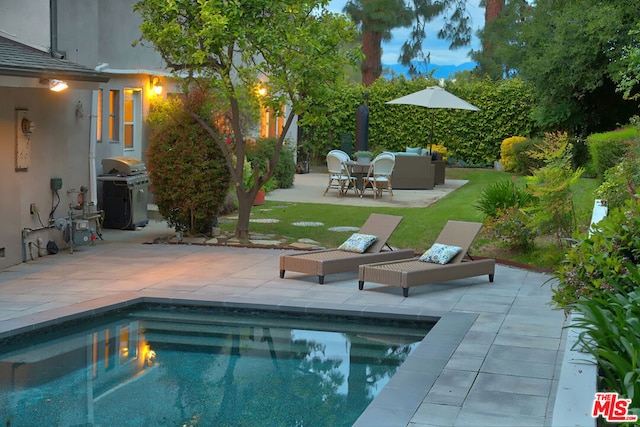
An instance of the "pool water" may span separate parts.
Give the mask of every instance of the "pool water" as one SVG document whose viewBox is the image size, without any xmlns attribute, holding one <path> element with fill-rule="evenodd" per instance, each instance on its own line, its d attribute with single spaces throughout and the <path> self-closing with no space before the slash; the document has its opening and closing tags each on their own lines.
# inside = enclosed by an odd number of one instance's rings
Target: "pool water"
<svg viewBox="0 0 640 427">
<path fill-rule="evenodd" d="M 431 328 L 433 323 L 389 321 L 346 317 L 300 315 L 270 312 L 155 306 L 138 306 L 129 310 L 57 327 L 44 333 L 0 342 L 0 417 L 11 426 L 304 426 L 351 426 Z"/>
</svg>

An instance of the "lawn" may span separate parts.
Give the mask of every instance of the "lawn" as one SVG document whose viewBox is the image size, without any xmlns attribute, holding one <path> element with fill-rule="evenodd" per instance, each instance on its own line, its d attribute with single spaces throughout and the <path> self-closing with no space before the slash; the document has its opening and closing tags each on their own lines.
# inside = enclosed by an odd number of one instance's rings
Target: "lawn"
<svg viewBox="0 0 640 427">
<path fill-rule="evenodd" d="M 447 168 L 447 178 L 468 180 L 467 184 L 456 190 L 429 207 L 411 208 L 375 208 L 375 212 L 404 216 L 403 220 L 391 237 L 389 244 L 401 248 L 412 248 L 417 253 L 421 253 L 431 245 L 447 220 L 483 221 L 483 214 L 473 206 L 485 187 L 501 179 L 512 178 L 511 174 L 485 169 L 457 168 Z M 271 235 L 272 238 L 285 239 L 289 244 L 303 238 L 313 239 L 326 247 L 336 247 L 350 235 L 352 231 L 338 232 L 327 232 L 327 228 L 342 226 L 360 227 L 372 211 L 372 207 L 363 207 L 279 202 L 267 201 L 265 205 L 253 207 L 251 219 L 278 219 L 279 223 L 263 223 L 251 222 L 250 232 Z M 472 248 L 472 253 L 482 256 L 488 256 L 546 268 L 554 268 L 562 257 L 562 252 L 544 238 L 535 243 L 537 248 L 527 253 L 512 252 L 500 242 L 490 240 L 481 235 L 476 240 Z M 575 189 L 575 207 L 578 224 L 585 230 L 589 223 L 593 202 L 593 192 L 599 183 L 595 179 L 580 179 Z M 322 222 L 325 227 L 300 227 L 290 225 L 296 222 Z M 233 232 L 235 225 L 234 221 L 220 224 L 224 231 Z M 514 177 L 518 182 L 525 183 L 525 177 Z"/>
</svg>

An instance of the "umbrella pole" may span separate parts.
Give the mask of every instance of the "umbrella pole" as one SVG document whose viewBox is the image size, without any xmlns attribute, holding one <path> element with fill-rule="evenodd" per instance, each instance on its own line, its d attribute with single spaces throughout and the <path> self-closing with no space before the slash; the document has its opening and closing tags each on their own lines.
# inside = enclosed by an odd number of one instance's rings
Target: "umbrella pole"
<svg viewBox="0 0 640 427">
<path fill-rule="evenodd" d="M 431 129 L 430 136 L 430 154 L 432 155 L 433 153 L 432 148 L 433 144 L 434 130 L 434 112 L 432 111 Z"/>
</svg>

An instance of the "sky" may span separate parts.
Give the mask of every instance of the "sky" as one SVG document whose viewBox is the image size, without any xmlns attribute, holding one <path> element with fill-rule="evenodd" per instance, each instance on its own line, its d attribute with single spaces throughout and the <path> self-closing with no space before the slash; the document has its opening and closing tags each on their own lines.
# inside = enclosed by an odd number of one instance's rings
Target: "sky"
<svg viewBox="0 0 640 427">
<path fill-rule="evenodd" d="M 478 6 L 480 0 L 468 0 L 468 11 L 471 16 L 472 40 L 470 45 L 456 50 L 449 50 L 448 46 L 448 42 L 437 39 L 437 33 L 442 25 L 442 18 L 433 21 L 427 25 L 427 37 L 424 43 L 425 54 L 430 51 L 431 53 L 430 63 L 440 65 L 459 65 L 463 63 L 472 61 L 467 54 L 471 50 L 480 50 L 480 44 L 476 35 L 477 31 L 484 26 L 484 9 Z M 401 47 L 404 42 L 408 38 L 411 28 L 401 28 L 392 32 L 392 41 L 383 44 L 383 48 L 382 63 L 388 65 L 397 63 Z M 329 9 L 333 12 L 342 13 L 342 10 L 347 0 L 330 0 Z"/>
</svg>

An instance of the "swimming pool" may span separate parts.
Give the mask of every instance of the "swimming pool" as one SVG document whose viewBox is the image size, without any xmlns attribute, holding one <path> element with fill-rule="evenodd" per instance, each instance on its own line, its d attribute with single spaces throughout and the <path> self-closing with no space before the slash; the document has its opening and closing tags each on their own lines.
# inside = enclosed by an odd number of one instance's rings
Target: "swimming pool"
<svg viewBox="0 0 640 427">
<path fill-rule="evenodd" d="M 1 415 L 13 425 L 228 425 L 306 425 L 352 425 L 359 416 L 423 339 L 434 323 L 425 321 L 397 321 L 345 316 L 302 315 L 254 310 L 227 310 L 143 305 L 109 315 L 58 326 L 36 337 L 4 340 L 0 357 L 0 401 L 7 412 Z"/>
</svg>

